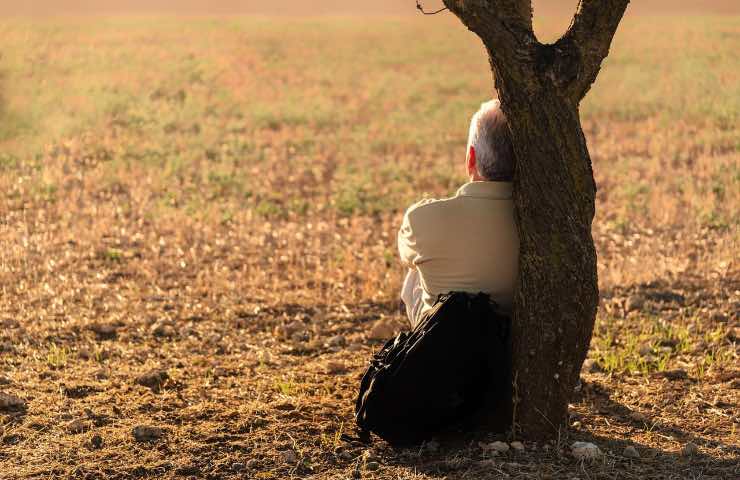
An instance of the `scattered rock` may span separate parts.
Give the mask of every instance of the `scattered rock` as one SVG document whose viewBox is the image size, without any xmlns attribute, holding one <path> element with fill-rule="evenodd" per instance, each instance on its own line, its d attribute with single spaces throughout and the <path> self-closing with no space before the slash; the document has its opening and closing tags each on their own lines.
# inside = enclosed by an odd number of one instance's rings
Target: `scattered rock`
<svg viewBox="0 0 740 480">
<path fill-rule="evenodd" d="M 294 451 L 290 450 L 286 450 L 279 452 L 279 458 L 282 463 L 291 464 L 296 464 L 298 461 L 298 456 Z"/>
<path fill-rule="evenodd" d="M 156 391 L 160 389 L 163 383 L 169 379 L 168 373 L 164 370 L 158 369 L 154 369 L 143 374 L 136 378 L 135 381 L 136 384 L 144 386 Z"/>
<path fill-rule="evenodd" d="M 297 343 L 306 341 L 310 338 L 309 337 L 308 331 L 304 330 L 300 330 L 302 331 L 297 331 L 293 333 L 290 337 L 290 341 Z"/>
<path fill-rule="evenodd" d="M 5 435 L 0 438 L 0 443 L 1 443 L 5 445 L 15 445 L 19 443 L 23 440 L 23 436 L 16 434 L 7 434 L 9 435 Z"/>
<path fill-rule="evenodd" d="M 25 401 L 16 395 L 0 392 L 0 411 L 11 411 L 24 410 L 28 407 Z"/>
<path fill-rule="evenodd" d="M 632 446 L 628 446 L 624 449 L 623 454 L 623 456 L 628 458 L 632 458 L 636 459 L 641 457 L 638 451 Z"/>
<path fill-rule="evenodd" d="M 176 476 L 193 477 L 199 476 L 202 473 L 199 467 L 195 465 L 183 465 L 176 468 L 174 472 Z"/>
<path fill-rule="evenodd" d="M 375 471 L 379 469 L 380 465 L 378 462 L 372 461 L 371 462 L 367 462 L 365 466 L 366 470 L 371 471 Z"/>
<path fill-rule="evenodd" d="M 582 367 L 582 371 L 588 373 L 598 373 L 603 371 L 599 363 L 592 359 L 586 359 Z"/>
<path fill-rule="evenodd" d="M 98 449 L 102 448 L 103 444 L 103 440 L 101 436 L 98 434 L 96 434 L 91 437 L 90 443 L 93 449 Z"/>
<path fill-rule="evenodd" d="M 278 410 L 285 411 L 291 411 L 296 409 L 295 405 L 289 401 L 283 401 L 274 405 L 274 408 Z"/>
<path fill-rule="evenodd" d="M 638 350 L 638 352 L 641 356 L 645 356 L 652 355 L 653 349 L 652 345 L 648 344 L 646 344 L 641 346 Z"/>
<path fill-rule="evenodd" d="M 118 326 L 111 324 L 104 323 L 104 324 L 95 323 L 89 326 L 90 330 L 94 332 L 99 339 L 104 340 L 109 340 L 114 339 L 117 335 Z"/>
<path fill-rule="evenodd" d="M 282 335 L 286 338 L 290 338 L 296 333 L 305 329 L 305 327 L 303 323 L 297 320 L 296 320 L 282 327 Z"/>
<path fill-rule="evenodd" d="M 395 331 L 392 325 L 388 321 L 384 319 L 379 319 L 373 326 L 368 334 L 368 338 L 375 340 L 384 340 L 389 338 L 394 335 Z"/>
<path fill-rule="evenodd" d="M 379 458 L 376 456 L 372 450 L 367 450 L 363 452 L 362 457 L 365 463 L 370 462 L 379 462 Z"/>
<path fill-rule="evenodd" d="M 337 361 L 329 361 L 326 365 L 326 369 L 327 373 L 333 374 L 340 373 L 344 372 L 346 369 L 344 363 Z"/>
<path fill-rule="evenodd" d="M 503 453 L 509 451 L 509 446 L 506 442 L 499 441 L 489 443 L 479 442 L 478 445 L 481 449 L 494 455 L 498 455 L 499 453 Z"/>
<path fill-rule="evenodd" d="M 571 447 L 571 452 L 573 457 L 579 460 L 590 460 L 598 458 L 602 455 L 602 453 L 598 446 L 592 443 L 588 442 L 575 442 Z"/>
<path fill-rule="evenodd" d="M 663 378 L 673 381 L 688 379 L 688 374 L 685 370 L 679 369 L 674 370 L 669 370 L 661 372 L 657 372 L 653 375 L 656 377 Z"/>
<path fill-rule="evenodd" d="M 695 455 L 699 453 L 699 449 L 697 445 L 693 442 L 689 442 L 684 445 L 684 446 L 681 451 L 681 455 L 684 456 L 691 456 Z"/>
<path fill-rule="evenodd" d="M 438 441 L 434 440 L 430 440 L 424 444 L 424 449 L 429 452 L 434 453 L 438 451 L 440 447 L 440 443 Z"/>
<path fill-rule="evenodd" d="M 153 336 L 161 338 L 171 338 L 175 336 L 175 331 L 173 327 L 166 322 L 162 321 L 157 321 L 150 327 L 150 332 Z"/>
<path fill-rule="evenodd" d="M 256 469 L 259 465 L 259 460 L 255 458 L 251 459 L 246 462 L 246 468 L 252 470 Z"/>
<path fill-rule="evenodd" d="M 506 442 L 498 441 L 496 441 L 489 444 L 489 448 L 496 451 L 503 453 L 509 451 L 510 447 L 509 446 Z"/>
<path fill-rule="evenodd" d="M 0 386 L 9 385 L 12 383 L 12 379 L 11 381 L 9 378 L 2 376 L 0 376 Z"/>
<path fill-rule="evenodd" d="M 74 385 L 68 386 L 63 384 L 60 385 L 60 389 L 65 396 L 69 398 L 79 399 L 84 398 L 92 394 L 101 391 L 94 386 L 81 384 L 82 385 Z"/>
<path fill-rule="evenodd" d="M 158 427 L 145 425 L 138 425 L 133 428 L 132 433 L 137 442 L 149 442 L 158 440 L 164 436 L 164 430 Z"/>
<path fill-rule="evenodd" d="M 352 454 L 349 452 L 344 450 L 340 452 L 339 451 L 338 455 L 340 458 L 347 461 L 352 460 Z"/>
<path fill-rule="evenodd" d="M 361 351 L 363 347 L 362 346 L 361 344 L 357 343 L 352 343 L 354 344 L 350 344 L 347 348 L 348 351 L 355 352 Z"/>
<path fill-rule="evenodd" d="M 244 463 L 236 462 L 231 465 L 232 472 L 233 471 L 239 472 L 244 470 L 246 466 L 245 465 Z"/>
<path fill-rule="evenodd" d="M 648 424 L 649 422 L 649 418 L 644 414 L 640 412 L 636 411 L 631 411 L 629 414 L 629 418 L 634 421 L 643 423 Z"/>
<path fill-rule="evenodd" d="M 90 428 L 89 421 L 82 419 L 77 419 L 72 421 L 66 425 L 66 431 L 71 434 L 77 434 L 82 433 Z"/>
<path fill-rule="evenodd" d="M 524 445 L 522 442 L 518 441 L 514 441 L 509 445 L 515 450 L 520 451 L 524 451 L 525 449 Z"/>
<path fill-rule="evenodd" d="M 628 312 L 639 310 L 644 306 L 644 300 L 642 297 L 635 295 L 631 295 L 626 299 L 625 304 L 625 310 Z"/>
<path fill-rule="evenodd" d="M 341 347 L 345 346 L 347 342 L 346 338 L 342 335 L 337 335 L 332 337 L 327 341 L 327 345 L 330 347 Z"/>
</svg>

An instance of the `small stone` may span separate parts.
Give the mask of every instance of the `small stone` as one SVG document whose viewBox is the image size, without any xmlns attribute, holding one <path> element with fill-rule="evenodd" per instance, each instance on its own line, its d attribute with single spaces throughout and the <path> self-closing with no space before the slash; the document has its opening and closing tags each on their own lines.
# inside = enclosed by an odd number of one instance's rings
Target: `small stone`
<svg viewBox="0 0 740 480">
<path fill-rule="evenodd" d="M 234 471 L 239 472 L 244 470 L 246 466 L 244 463 L 238 462 L 236 462 L 232 464 L 231 469 Z"/>
<path fill-rule="evenodd" d="M 296 405 L 291 402 L 286 400 L 275 404 L 274 407 L 275 409 L 283 411 L 292 411 L 296 409 Z"/>
<path fill-rule="evenodd" d="M 304 330 L 300 330 L 302 331 L 297 331 L 293 333 L 290 337 L 290 341 L 297 343 L 307 341 L 309 337 L 308 332 Z"/>
<path fill-rule="evenodd" d="M 429 452 L 433 453 L 438 451 L 440 447 L 440 443 L 438 441 L 434 440 L 429 440 L 431 441 L 426 442 L 424 446 L 424 449 Z"/>
<path fill-rule="evenodd" d="M 7 411 L 24 410 L 28 407 L 25 401 L 16 395 L 0 392 L 0 411 Z"/>
<path fill-rule="evenodd" d="M 155 369 L 147 372 L 141 375 L 135 379 L 135 383 L 149 388 L 153 390 L 159 390 L 164 382 L 170 378 L 168 374 L 165 370 Z"/>
<path fill-rule="evenodd" d="M 96 323 L 91 325 L 90 326 L 90 330 L 94 332 L 99 339 L 104 340 L 108 340 L 116 338 L 118 328 L 116 325 L 104 323 L 102 324 Z"/>
<path fill-rule="evenodd" d="M 623 456 L 629 458 L 636 458 L 634 459 L 640 458 L 640 455 L 638 451 L 634 447 L 630 445 L 625 448 L 623 452 Z"/>
<path fill-rule="evenodd" d="M 332 374 L 345 372 L 346 368 L 344 364 L 344 363 L 337 361 L 329 361 L 326 365 L 326 372 Z"/>
<path fill-rule="evenodd" d="M 601 457 L 602 453 L 597 445 L 589 442 L 575 442 L 571 447 L 571 452 L 574 458 L 581 460 L 590 460 Z"/>
<path fill-rule="evenodd" d="M 290 450 L 287 450 L 279 452 L 279 457 L 281 461 L 282 462 L 288 464 L 294 464 L 298 462 L 298 457 L 296 453 L 294 451 Z"/>
<path fill-rule="evenodd" d="M 366 470 L 371 471 L 375 471 L 379 469 L 380 465 L 378 462 L 372 461 L 371 462 L 367 462 L 365 466 Z"/>
<path fill-rule="evenodd" d="M 83 419 L 76 419 L 66 425 L 66 431 L 71 434 L 77 434 L 81 433 L 85 431 L 90 427 L 89 422 Z"/>
<path fill-rule="evenodd" d="M 332 337 L 327 341 L 327 345 L 331 347 L 340 347 L 345 346 L 347 342 L 345 337 L 341 335 L 337 335 Z"/>
<path fill-rule="evenodd" d="M 595 360 L 591 359 L 586 359 L 583 364 L 582 369 L 583 372 L 590 373 L 598 373 L 603 371 L 600 365 Z"/>
<path fill-rule="evenodd" d="M 102 438 L 99 434 L 94 434 L 96 435 L 93 435 L 90 441 L 91 445 L 94 449 L 98 449 L 102 448 L 103 443 L 103 439 Z"/>
<path fill-rule="evenodd" d="M 638 351 L 638 352 L 641 356 L 645 356 L 652 355 L 653 349 L 652 345 L 647 344 L 642 346 L 641 346 Z"/>
<path fill-rule="evenodd" d="M 158 427 L 145 425 L 141 425 L 133 427 L 132 433 L 137 442 L 149 442 L 157 440 L 164 436 L 164 430 Z"/>
<path fill-rule="evenodd" d="M 339 452 L 338 456 L 342 459 L 348 461 L 352 459 L 352 455 L 350 452 L 346 451 L 342 450 L 344 451 Z"/>
<path fill-rule="evenodd" d="M 11 381 L 8 377 L 0 376 L 0 386 L 9 385 L 12 383 L 12 379 Z"/>
<path fill-rule="evenodd" d="M 158 321 L 153 324 L 150 330 L 151 334 L 156 337 L 163 338 L 170 338 L 175 336 L 175 331 L 173 327 L 167 323 L 163 321 Z"/>
<path fill-rule="evenodd" d="M 296 320 L 282 327 L 282 333 L 285 338 L 291 338 L 293 334 L 294 334 L 305 329 L 305 327 L 303 323 L 297 320 Z"/>
<path fill-rule="evenodd" d="M 644 414 L 640 412 L 636 411 L 631 411 L 628 416 L 633 421 L 642 423 L 647 424 L 649 423 L 649 418 Z"/>
<path fill-rule="evenodd" d="M 664 378 L 673 381 L 683 380 L 688 378 L 688 374 L 685 370 L 679 369 L 674 370 L 670 370 L 661 372 L 654 373 L 655 376 Z"/>
<path fill-rule="evenodd" d="M 389 338 L 395 334 L 395 330 L 389 322 L 383 319 L 376 322 L 370 330 L 368 334 L 368 338 L 375 340 L 384 340 Z"/>
<path fill-rule="evenodd" d="M 502 453 L 508 452 L 510 448 L 509 446 L 506 442 L 498 441 L 496 441 L 489 444 L 489 448 L 495 451 Z"/>
<path fill-rule="evenodd" d="M 625 304 L 625 310 L 629 312 L 641 309 L 644 305 L 644 300 L 642 297 L 635 295 L 631 295 L 626 299 Z"/>
<path fill-rule="evenodd" d="M 352 343 L 354 344 L 350 344 L 347 348 L 348 351 L 355 352 L 361 351 L 363 347 L 362 346 L 361 344 L 357 343 Z"/>
<path fill-rule="evenodd" d="M 681 451 L 681 455 L 684 456 L 691 456 L 695 455 L 699 453 L 699 449 L 697 445 L 692 442 L 687 442 L 689 443 L 685 444 Z"/>
<path fill-rule="evenodd" d="M 246 468 L 252 470 L 256 469 L 259 465 L 259 460 L 257 459 L 251 459 L 246 462 Z"/>
<path fill-rule="evenodd" d="M 524 445 L 522 442 L 518 441 L 514 441 L 509 445 L 515 450 L 520 451 L 524 451 L 525 449 Z"/>
</svg>

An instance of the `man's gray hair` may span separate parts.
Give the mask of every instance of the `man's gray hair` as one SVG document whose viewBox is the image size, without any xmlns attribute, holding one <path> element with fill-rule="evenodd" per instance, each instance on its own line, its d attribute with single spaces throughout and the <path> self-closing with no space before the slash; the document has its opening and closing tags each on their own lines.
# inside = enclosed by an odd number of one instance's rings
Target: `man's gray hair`
<svg viewBox="0 0 740 480">
<path fill-rule="evenodd" d="M 489 181 L 512 181 L 514 171 L 514 156 L 510 133 L 506 118 L 501 108 L 499 100 L 492 100 L 482 104 L 480 108 L 472 118 L 470 126 L 468 144 L 468 156 L 472 145 L 475 150 L 477 169 L 480 176 Z"/>
</svg>

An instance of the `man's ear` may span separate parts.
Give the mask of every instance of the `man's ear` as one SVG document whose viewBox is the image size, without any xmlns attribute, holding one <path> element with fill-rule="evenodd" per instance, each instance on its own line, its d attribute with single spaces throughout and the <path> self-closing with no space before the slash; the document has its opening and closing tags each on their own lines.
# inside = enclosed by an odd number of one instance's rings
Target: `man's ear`
<svg viewBox="0 0 740 480">
<path fill-rule="evenodd" d="M 468 174 L 472 176 L 477 171 L 476 154 L 474 146 L 470 145 L 467 160 L 467 166 Z"/>
</svg>

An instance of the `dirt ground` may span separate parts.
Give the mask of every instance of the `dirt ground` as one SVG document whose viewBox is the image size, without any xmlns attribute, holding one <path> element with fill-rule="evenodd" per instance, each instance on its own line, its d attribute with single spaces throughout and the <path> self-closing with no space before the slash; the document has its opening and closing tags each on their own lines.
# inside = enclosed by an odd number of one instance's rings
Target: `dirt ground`
<svg viewBox="0 0 740 480">
<path fill-rule="evenodd" d="M 414 449 L 394 450 L 379 440 L 365 445 L 356 436 L 352 414 L 359 376 L 382 339 L 405 326 L 396 301 L 403 272 L 396 261 L 395 236 L 405 206 L 423 196 L 447 196 L 462 182 L 462 158 L 468 118 L 491 87 L 481 47 L 458 24 L 419 21 L 215 19 L 19 20 L 1 22 L 3 107 L 0 111 L 0 479 L 38 478 L 591 479 L 740 479 L 740 350 L 740 266 L 737 259 L 740 194 L 737 48 L 740 24 L 735 16 L 626 23 L 582 112 L 599 190 L 594 235 L 598 251 L 602 300 L 591 350 L 559 440 L 523 439 L 523 447 L 496 454 L 490 443 L 515 437 L 471 432 L 440 438 Z M 576 460 L 570 449 L 574 441 L 594 442 L 604 454 L 594 461 Z"/>
</svg>

